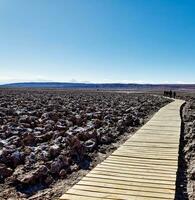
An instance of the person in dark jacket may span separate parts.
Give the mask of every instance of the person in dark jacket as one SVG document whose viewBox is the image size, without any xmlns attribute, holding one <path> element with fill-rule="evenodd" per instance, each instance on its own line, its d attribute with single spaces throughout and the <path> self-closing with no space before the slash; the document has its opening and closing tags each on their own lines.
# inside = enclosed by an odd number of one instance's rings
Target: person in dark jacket
<svg viewBox="0 0 195 200">
<path fill-rule="evenodd" d="M 173 94 L 173 98 L 176 98 L 176 92 L 174 90 Z"/>
<path fill-rule="evenodd" d="M 169 97 L 172 98 L 172 91 L 170 89 L 169 93 Z"/>
</svg>

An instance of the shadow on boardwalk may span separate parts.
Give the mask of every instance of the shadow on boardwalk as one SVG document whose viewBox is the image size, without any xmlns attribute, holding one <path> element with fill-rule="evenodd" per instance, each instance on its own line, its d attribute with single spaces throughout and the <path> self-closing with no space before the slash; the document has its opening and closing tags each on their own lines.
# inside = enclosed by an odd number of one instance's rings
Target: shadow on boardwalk
<svg viewBox="0 0 195 200">
<path fill-rule="evenodd" d="M 180 142 L 179 151 L 178 166 L 176 182 L 176 187 L 175 200 L 188 200 L 187 189 L 187 176 L 186 178 L 187 172 L 187 165 L 185 159 L 185 154 L 183 150 L 184 150 L 185 143 L 184 140 L 184 129 L 183 114 L 183 110 L 185 105 L 184 103 L 181 107 L 180 111 L 180 115 L 182 120 L 181 121 L 181 129 Z"/>
</svg>

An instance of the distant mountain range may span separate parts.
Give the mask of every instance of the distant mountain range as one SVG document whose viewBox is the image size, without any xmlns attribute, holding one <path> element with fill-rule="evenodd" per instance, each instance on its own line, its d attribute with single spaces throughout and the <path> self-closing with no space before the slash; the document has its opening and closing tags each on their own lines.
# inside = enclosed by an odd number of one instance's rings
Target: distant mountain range
<svg viewBox="0 0 195 200">
<path fill-rule="evenodd" d="M 170 90 L 168 89 L 177 90 L 195 90 L 195 84 L 137 84 L 131 83 L 127 84 L 119 83 L 79 83 L 59 82 L 25 82 L 23 83 L 13 83 L 0 85 L 1 88 L 46 88 L 73 89 L 115 89 L 142 90 Z"/>
</svg>

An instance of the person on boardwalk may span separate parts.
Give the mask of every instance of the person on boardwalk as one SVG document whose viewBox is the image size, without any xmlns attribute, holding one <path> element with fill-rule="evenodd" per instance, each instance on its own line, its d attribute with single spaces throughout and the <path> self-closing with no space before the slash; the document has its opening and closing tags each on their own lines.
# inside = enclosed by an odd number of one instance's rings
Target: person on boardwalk
<svg viewBox="0 0 195 200">
<path fill-rule="evenodd" d="M 170 89 L 169 93 L 169 97 L 172 98 L 172 91 Z"/>
<path fill-rule="evenodd" d="M 176 97 L 176 92 L 174 91 L 173 96 L 174 100 Z"/>
<path fill-rule="evenodd" d="M 164 91 L 164 96 L 169 96 L 169 91 Z"/>
</svg>

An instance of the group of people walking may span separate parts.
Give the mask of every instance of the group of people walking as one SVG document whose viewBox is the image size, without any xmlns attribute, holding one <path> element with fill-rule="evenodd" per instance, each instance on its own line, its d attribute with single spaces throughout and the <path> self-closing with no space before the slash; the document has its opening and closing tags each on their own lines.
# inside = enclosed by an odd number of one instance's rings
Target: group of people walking
<svg viewBox="0 0 195 200">
<path fill-rule="evenodd" d="M 164 91 L 164 96 L 166 96 L 172 98 L 176 98 L 176 92 L 171 90 L 169 91 Z"/>
</svg>

